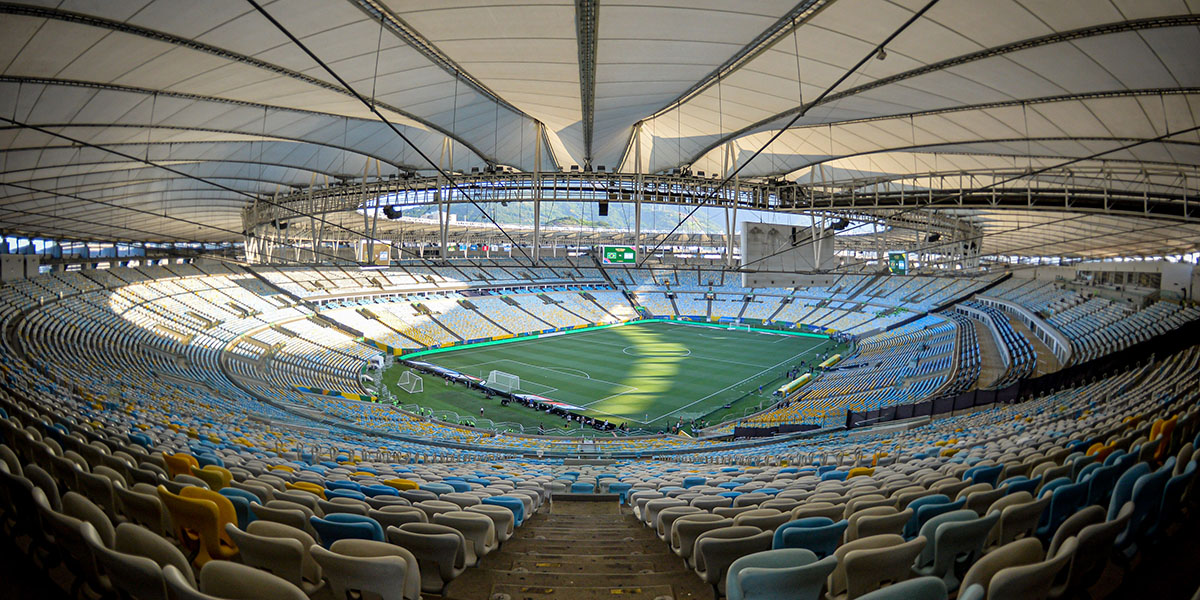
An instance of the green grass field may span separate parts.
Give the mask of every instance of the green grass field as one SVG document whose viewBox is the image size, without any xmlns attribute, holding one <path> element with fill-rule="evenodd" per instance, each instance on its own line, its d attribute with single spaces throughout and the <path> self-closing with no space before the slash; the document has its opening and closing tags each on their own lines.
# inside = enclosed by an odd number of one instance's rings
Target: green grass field
<svg viewBox="0 0 1200 600">
<path fill-rule="evenodd" d="M 522 391 L 583 408 L 575 413 L 627 424 L 630 428 L 662 430 L 682 420 L 703 419 L 713 425 L 730 416 L 740 416 L 749 408 L 770 405 L 772 391 L 784 383 L 784 372 L 804 359 L 811 364 L 818 354 L 840 350 L 824 338 L 763 333 L 654 321 L 500 344 L 475 346 L 425 356 L 418 359 L 485 379 L 493 369 L 519 376 Z M 424 375 L 424 393 L 408 394 L 393 385 L 405 367 L 397 364 L 383 378 L 402 404 L 413 403 L 436 410 L 450 410 L 469 418 L 478 417 L 482 405 L 485 418 L 497 422 L 518 423 L 526 427 L 562 428 L 564 419 L 514 404 L 502 408 L 497 399 L 485 400 L 481 392 L 458 385 L 446 386 L 439 377 Z"/>
</svg>

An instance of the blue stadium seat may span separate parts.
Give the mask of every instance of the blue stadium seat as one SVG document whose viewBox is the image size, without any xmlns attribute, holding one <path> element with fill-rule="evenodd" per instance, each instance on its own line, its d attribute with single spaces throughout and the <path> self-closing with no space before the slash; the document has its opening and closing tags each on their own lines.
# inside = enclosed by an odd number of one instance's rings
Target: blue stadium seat
<svg viewBox="0 0 1200 600">
<path fill-rule="evenodd" d="M 800 519 L 787 523 L 778 528 L 773 539 L 772 549 L 787 548 L 802 548 L 812 551 L 819 559 L 832 555 L 840 544 L 845 531 L 848 526 L 848 521 L 844 519 L 836 522 L 822 517 Z M 823 519 L 830 522 L 819 523 L 814 519 Z"/>
<path fill-rule="evenodd" d="M 308 519 L 317 533 L 322 546 L 328 548 L 336 541 L 344 539 L 359 539 L 383 542 L 385 539 L 383 530 L 379 523 L 372 518 L 360 515 L 343 513 L 332 513 L 323 518 L 314 516 Z"/>
<path fill-rule="evenodd" d="M 517 527 L 521 526 L 525 517 L 524 503 L 520 499 L 506 496 L 494 496 L 481 499 L 482 504 L 488 504 L 500 506 L 510 509 L 514 513 L 515 523 Z"/>
</svg>

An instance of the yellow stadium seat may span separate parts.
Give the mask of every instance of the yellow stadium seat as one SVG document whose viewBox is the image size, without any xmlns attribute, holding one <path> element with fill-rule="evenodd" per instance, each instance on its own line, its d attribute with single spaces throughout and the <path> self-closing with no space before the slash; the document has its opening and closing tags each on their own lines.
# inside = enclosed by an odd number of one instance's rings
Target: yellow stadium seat
<svg viewBox="0 0 1200 600">
<path fill-rule="evenodd" d="M 176 535 L 182 545 L 190 551 L 195 553 L 192 564 L 199 568 L 214 559 L 230 559 L 238 554 L 237 548 L 223 539 L 225 523 L 234 522 L 237 517 L 222 519 L 222 507 L 210 497 L 190 497 L 172 493 L 160 485 L 157 489 L 158 494 L 171 517 L 176 530 Z M 228 518 L 233 512 L 232 503 L 222 496 L 229 509 Z M 188 490 L 209 491 L 195 486 L 182 490 L 191 494 Z"/>
<path fill-rule="evenodd" d="M 183 453 L 176 453 L 172 456 L 162 452 L 162 455 L 168 475 L 172 478 L 180 474 L 191 474 L 191 467 L 200 467 L 197 459 L 189 454 Z"/>
<path fill-rule="evenodd" d="M 191 466 L 191 474 L 205 481 L 211 490 L 216 491 L 228 487 L 233 478 L 232 473 L 228 470 L 222 467 L 215 465 L 208 465 L 202 468 Z"/>
<path fill-rule="evenodd" d="M 286 489 L 291 489 L 305 491 L 315 494 L 321 498 L 326 500 L 324 488 L 317 484 L 305 481 L 295 482 L 296 483 L 289 482 L 285 483 Z"/>
<path fill-rule="evenodd" d="M 875 469 L 868 467 L 857 467 L 851 469 L 847 475 L 847 479 L 852 478 L 859 476 L 870 476 L 874 474 Z"/>
</svg>

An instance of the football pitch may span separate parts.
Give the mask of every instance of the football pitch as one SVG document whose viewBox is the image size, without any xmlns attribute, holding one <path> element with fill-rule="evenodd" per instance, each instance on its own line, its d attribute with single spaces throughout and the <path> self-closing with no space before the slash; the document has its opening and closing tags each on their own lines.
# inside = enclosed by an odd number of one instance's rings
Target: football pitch
<svg viewBox="0 0 1200 600">
<path fill-rule="evenodd" d="M 520 391 L 578 407 L 572 412 L 638 428 L 663 428 L 683 420 L 706 418 L 712 424 L 729 416 L 740 416 L 747 408 L 770 405 L 772 392 L 785 382 L 786 370 L 804 361 L 811 365 L 820 354 L 836 352 L 835 343 L 822 337 L 767 333 L 669 322 L 644 322 L 491 345 L 480 345 L 422 356 L 420 360 L 486 380 L 493 369 L 520 377 Z M 471 416 L 483 405 L 480 392 L 444 384 L 435 377 L 425 374 L 424 392 L 410 395 L 394 389 L 402 403 L 412 403 Z M 526 413 L 541 414 L 516 404 L 496 410 L 497 403 L 487 403 L 488 419 L 533 424 Z M 399 365 L 384 380 L 394 382 Z"/>
</svg>

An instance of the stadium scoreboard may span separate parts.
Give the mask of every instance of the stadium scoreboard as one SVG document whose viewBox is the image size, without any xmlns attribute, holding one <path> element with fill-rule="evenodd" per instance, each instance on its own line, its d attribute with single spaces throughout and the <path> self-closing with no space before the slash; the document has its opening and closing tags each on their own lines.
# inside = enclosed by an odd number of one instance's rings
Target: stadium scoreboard
<svg viewBox="0 0 1200 600">
<path fill-rule="evenodd" d="M 890 274 L 901 275 L 907 275 L 907 252 L 892 251 L 888 253 L 888 266 Z"/>
<path fill-rule="evenodd" d="M 636 264 L 636 250 L 630 247 L 618 246 L 602 246 L 602 264 Z"/>
</svg>

